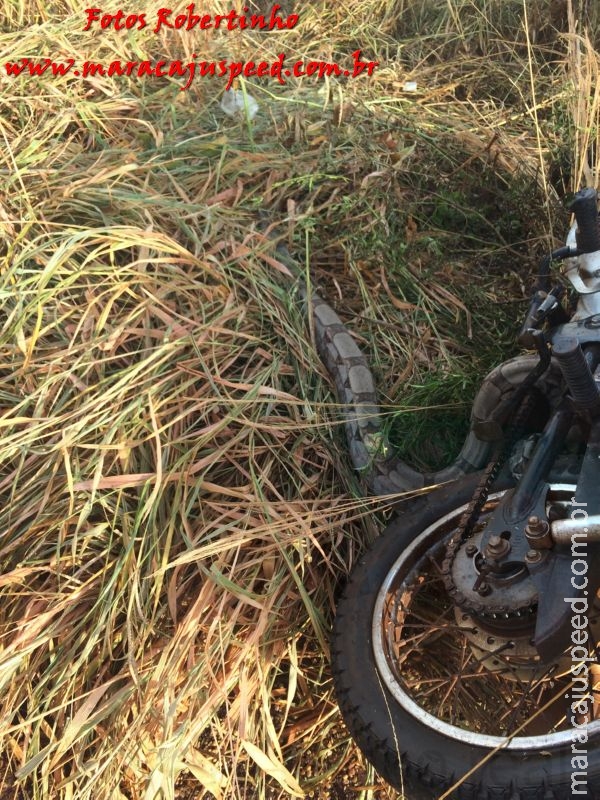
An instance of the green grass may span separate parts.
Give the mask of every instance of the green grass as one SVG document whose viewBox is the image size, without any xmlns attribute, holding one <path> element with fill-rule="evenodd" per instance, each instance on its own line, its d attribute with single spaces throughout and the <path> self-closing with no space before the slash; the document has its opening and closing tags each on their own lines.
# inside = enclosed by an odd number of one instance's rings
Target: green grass
<svg viewBox="0 0 600 800">
<path fill-rule="evenodd" d="M 515 352 L 514 338 L 539 256 L 563 239 L 567 221 L 560 196 L 584 182 L 583 160 L 597 133 L 597 59 L 588 41 L 567 35 L 567 23 L 543 1 L 527 4 L 529 43 L 520 2 L 353 0 L 345 4 L 303 3 L 300 24 L 288 33 L 205 36 L 202 57 L 271 58 L 283 50 L 296 57 L 346 60 L 356 47 L 382 64 L 371 80 L 246 82 L 245 89 L 260 103 L 256 120 L 226 118 L 220 107 L 222 84 L 199 80 L 185 93 L 177 83 L 128 78 L 5 80 L 0 84 L 0 299 L 3 314 L 0 329 L 0 715 L 2 799 L 131 800 L 306 797 L 367 800 L 393 796 L 365 764 L 342 727 L 328 676 L 328 637 L 337 594 L 348 572 L 390 513 L 387 500 L 367 498 L 346 454 L 340 413 L 287 273 L 258 222 L 263 212 L 370 355 L 392 431 L 408 460 L 438 467 L 459 449 L 471 398 L 486 371 Z M 92 31 L 84 36 L 79 4 L 4 1 L 1 18 L 0 62 L 23 56 L 88 59 L 187 58 L 199 41 L 186 33 Z M 595 4 L 574 4 L 582 24 L 595 20 Z M 443 447 L 423 447 L 441 427 L 449 433 Z M 406 80 L 417 80 L 417 93 L 403 91 Z"/>
</svg>

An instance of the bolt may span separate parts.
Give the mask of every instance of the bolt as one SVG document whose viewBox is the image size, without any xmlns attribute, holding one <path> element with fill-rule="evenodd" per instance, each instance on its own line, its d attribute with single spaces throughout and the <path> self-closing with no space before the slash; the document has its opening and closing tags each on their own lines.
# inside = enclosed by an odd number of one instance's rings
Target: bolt
<svg viewBox="0 0 600 800">
<path fill-rule="evenodd" d="M 527 562 L 532 563 L 537 563 L 542 560 L 542 555 L 540 551 L 534 550 L 529 550 L 527 553 L 525 558 Z"/>
<path fill-rule="evenodd" d="M 477 552 L 477 546 L 473 544 L 468 544 L 466 547 L 465 551 L 467 556 L 472 558 L 473 557 L 474 557 Z"/>
<path fill-rule="evenodd" d="M 547 532 L 548 528 L 548 524 L 545 520 L 541 520 L 538 516 L 531 516 L 528 521 L 527 529 L 529 533 L 536 535 L 542 535 Z"/>
<path fill-rule="evenodd" d="M 551 549 L 553 545 L 552 538 L 550 534 L 550 527 L 548 521 L 534 515 L 529 517 L 527 526 L 525 528 L 525 533 L 528 543 L 531 548 L 536 550 L 547 549 Z"/>
<path fill-rule="evenodd" d="M 490 594 L 492 591 L 492 589 L 486 581 L 481 581 L 477 590 L 477 593 L 482 596 L 486 596 Z"/>
<path fill-rule="evenodd" d="M 507 539 L 505 539 L 497 535 L 492 535 L 489 540 L 485 550 L 486 555 L 493 558 L 499 558 L 507 554 L 511 548 L 510 544 Z"/>
</svg>

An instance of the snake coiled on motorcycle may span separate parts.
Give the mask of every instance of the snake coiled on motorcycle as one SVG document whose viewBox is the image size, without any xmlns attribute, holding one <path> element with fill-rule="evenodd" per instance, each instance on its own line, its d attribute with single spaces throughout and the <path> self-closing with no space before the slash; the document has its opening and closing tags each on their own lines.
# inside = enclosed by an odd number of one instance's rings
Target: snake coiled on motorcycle
<svg viewBox="0 0 600 800">
<path fill-rule="evenodd" d="M 438 471 L 424 472 L 416 470 L 400 458 L 390 442 L 386 431 L 385 416 L 380 406 L 374 377 L 366 354 L 362 351 L 337 313 L 318 292 L 308 288 L 295 261 L 281 242 L 277 247 L 277 255 L 295 276 L 297 292 L 307 316 L 311 315 L 315 347 L 331 379 L 344 418 L 347 443 L 352 463 L 368 490 L 375 495 L 401 494 L 454 480 L 483 468 L 488 464 L 495 443 L 502 439 L 513 410 L 511 400 L 516 390 L 532 372 L 540 360 L 538 354 L 527 353 L 508 360 L 493 369 L 484 379 L 472 405 L 469 429 L 460 452 L 450 465 Z M 562 395 L 560 370 L 553 362 L 537 382 L 535 387 L 553 407 Z"/>
</svg>

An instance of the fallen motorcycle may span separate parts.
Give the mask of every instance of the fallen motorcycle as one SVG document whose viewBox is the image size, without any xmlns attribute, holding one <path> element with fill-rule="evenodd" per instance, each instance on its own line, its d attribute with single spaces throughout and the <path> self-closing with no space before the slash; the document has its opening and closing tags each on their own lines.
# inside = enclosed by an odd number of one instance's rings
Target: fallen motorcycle
<svg viewBox="0 0 600 800">
<path fill-rule="evenodd" d="M 332 644 L 333 675 L 339 706 L 352 736 L 379 773 L 408 797 L 546 800 L 579 796 L 600 797 L 600 600 L 600 227 L 595 189 L 578 191 L 572 204 L 575 220 L 564 246 L 542 261 L 530 307 L 518 338 L 527 353 L 501 365 L 486 377 L 474 402 L 468 438 L 455 464 L 441 472 L 424 476 L 395 458 L 380 422 L 374 383 L 365 358 L 333 310 L 320 298 L 311 294 L 316 342 L 346 410 L 346 427 L 352 460 L 376 494 L 399 493 L 439 484 L 402 508 L 354 570 L 338 604 Z M 566 304 L 564 280 L 552 286 L 552 265 L 559 261 L 575 292 Z"/>
</svg>

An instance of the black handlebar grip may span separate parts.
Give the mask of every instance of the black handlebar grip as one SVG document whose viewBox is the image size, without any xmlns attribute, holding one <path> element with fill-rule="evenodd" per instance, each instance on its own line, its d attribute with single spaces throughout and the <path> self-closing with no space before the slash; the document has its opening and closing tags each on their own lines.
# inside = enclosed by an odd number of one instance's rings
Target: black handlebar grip
<svg viewBox="0 0 600 800">
<path fill-rule="evenodd" d="M 597 199 L 597 190 L 593 188 L 587 188 L 577 192 L 573 200 L 570 204 L 570 210 L 574 213 L 577 223 L 577 232 L 576 236 L 578 249 L 581 253 L 591 253 L 600 250 L 600 222 L 598 214 Z"/>
</svg>

